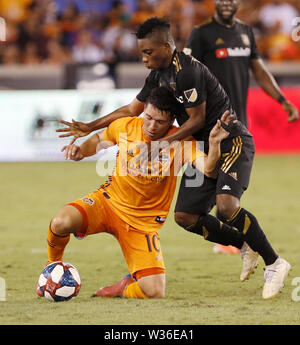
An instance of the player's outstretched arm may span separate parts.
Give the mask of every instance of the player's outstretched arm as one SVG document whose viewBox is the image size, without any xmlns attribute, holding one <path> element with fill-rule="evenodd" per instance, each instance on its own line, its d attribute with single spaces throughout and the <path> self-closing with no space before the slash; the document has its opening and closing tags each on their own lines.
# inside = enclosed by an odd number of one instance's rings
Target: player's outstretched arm
<svg viewBox="0 0 300 345">
<path fill-rule="evenodd" d="M 205 175 L 212 178 L 216 178 L 218 173 L 217 170 L 218 163 L 221 157 L 221 152 L 220 145 L 221 141 L 228 137 L 230 129 L 231 128 L 230 124 L 234 124 L 238 121 L 233 119 L 236 117 L 228 111 L 225 111 L 220 120 L 218 120 L 216 124 L 212 129 L 210 133 L 209 142 L 209 151 L 207 156 L 204 161 L 204 171 Z"/>
<path fill-rule="evenodd" d="M 291 122 L 295 121 L 299 119 L 299 113 L 297 108 L 290 102 L 284 97 L 276 81 L 272 75 L 267 69 L 262 60 L 263 59 L 253 59 L 251 62 L 251 69 L 255 78 L 257 82 L 264 91 L 274 99 L 278 101 L 282 106 L 284 110 L 288 116 L 288 121 Z"/>
<path fill-rule="evenodd" d="M 74 120 L 71 122 L 60 120 L 59 122 L 67 126 L 67 127 L 55 130 L 60 133 L 62 132 L 65 133 L 58 136 L 62 138 L 73 136 L 73 138 L 70 145 L 74 143 L 77 138 L 85 136 L 96 130 L 107 127 L 111 123 L 115 120 L 122 117 L 132 116 L 136 116 L 140 115 L 143 111 L 144 107 L 144 102 L 141 102 L 135 98 L 130 104 L 124 106 L 119 108 L 111 113 L 92 122 L 88 123 L 79 122 Z"/>
<path fill-rule="evenodd" d="M 99 151 L 114 145 L 115 143 L 105 141 L 104 138 L 104 131 L 95 134 L 88 139 L 80 146 L 74 145 L 76 144 L 70 144 L 65 146 L 60 150 L 65 153 L 65 158 L 66 160 L 70 160 L 79 161 L 86 157 L 87 157 L 91 156 L 95 154 Z"/>
</svg>

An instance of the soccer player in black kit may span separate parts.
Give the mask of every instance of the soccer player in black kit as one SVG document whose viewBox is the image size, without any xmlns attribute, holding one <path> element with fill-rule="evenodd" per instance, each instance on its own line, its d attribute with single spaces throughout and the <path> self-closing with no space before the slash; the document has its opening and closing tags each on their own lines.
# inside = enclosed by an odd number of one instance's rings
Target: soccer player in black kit
<svg viewBox="0 0 300 345">
<path fill-rule="evenodd" d="M 238 119 L 247 127 L 247 118 L 246 113 L 248 89 L 249 85 L 249 71 L 251 70 L 257 83 L 267 94 L 280 103 L 287 114 L 289 123 L 299 118 L 297 108 L 284 97 L 278 85 L 273 77 L 266 68 L 261 58 L 257 48 L 253 31 L 251 27 L 236 19 L 235 16 L 240 4 L 240 0 L 215 0 L 215 15 L 193 29 L 187 41 L 186 47 L 184 50 L 185 54 L 191 55 L 208 67 L 211 72 L 215 75 L 225 90 L 229 97 Z M 232 249 L 228 246 L 215 245 L 214 250 L 221 252 L 230 252 Z M 218 217 L 222 219 L 219 213 L 218 211 Z"/>
<path fill-rule="evenodd" d="M 227 128 L 231 135 L 221 143 L 222 159 L 217 180 L 204 177 L 203 183 L 199 186 L 187 187 L 189 183 L 195 181 L 195 176 L 192 176 L 191 167 L 187 168 L 183 176 L 175 209 L 175 221 L 182 227 L 191 232 L 202 235 L 206 240 L 226 245 L 232 245 L 240 249 L 244 247 L 243 267 L 240 279 L 244 282 L 253 271 L 257 263 L 258 255 L 261 255 L 267 266 L 265 273 L 265 282 L 263 290 L 263 298 L 267 299 L 275 296 L 282 288 L 286 277 L 290 268 L 290 264 L 276 254 L 259 225 L 257 219 L 247 210 L 240 207 L 240 198 L 248 185 L 255 150 L 252 137 L 245 126 L 240 121 Z M 168 137 L 164 137 L 164 141 L 171 142 L 183 139 L 191 135 L 196 139 L 204 142 L 204 149 L 207 153 L 209 145 L 209 132 L 216 122 L 226 110 L 234 113 L 229 99 L 223 88 L 218 81 L 205 65 L 177 50 L 172 36 L 169 23 L 163 19 L 155 17 L 147 20 L 141 24 L 136 34 L 139 49 L 144 65 L 151 70 L 141 91 L 131 103 L 116 110 L 106 116 L 89 123 L 60 121 L 69 127 L 58 130 L 60 132 L 69 132 L 61 136 L 74 136 L 73 142 L 77 138 L 88 134 L 93 131 L 107 126 L 115 119 L 126 116 L 139 116 L 143 111 L 146 100 L 152 89 L 158 86 L 163 86 L 171 92 L 178 101 L 178 107 L 174 113 L 180 126 L 179 130 Z M 215 203 L 227 223 L 223 223 L 209 213 Z"/>
<path fill-rule="evenodd" d="M 240 0 L 215 0 L 215 15 L 193 29 L 188 39 L 184 52 L 191 55 L 208 67 L 211 72 L 215 75 L 227 93 L 236 112 L 238 119 L 247 126 L 246 105 L 247 107 L 247 96 L 249 84 L 249 70 L 251 70 L 256 81 L 263 90 L 275 100 L 281 103 L 288 116 L 288 121 L 291 122 L 298 119 L 298 109 L 285 98 L 275 80 L 266 68 L 261 58 L 257 48 L 253 31 L 251 27 L 236 19 L 235 16 L 240 4 Z"/>
</svg>

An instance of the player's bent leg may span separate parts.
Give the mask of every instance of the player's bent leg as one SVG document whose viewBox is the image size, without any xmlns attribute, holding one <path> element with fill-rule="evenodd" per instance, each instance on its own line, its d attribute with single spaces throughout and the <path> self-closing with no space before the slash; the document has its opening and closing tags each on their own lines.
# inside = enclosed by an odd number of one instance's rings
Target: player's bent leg
<svg viewBox="0 0 300 345">
<path fill-rule="evenodd" d="M 220 221 L 215 217 L 209 214 L 198 215 L 194 215 L 182 212 L 175 212 L 175 220 L 177 224 L 189 231 L 203 236 L 205 240 L 212 242 L 217 243 L 224 245 L 232 245 L 239 249 L 241 248 L 244 242 L 244 237 L 242 233 L 240 233 L 230 226 Z"/>
<path fill-rule="evenodd" d="M 164 298 L 165 296 L 165 274 L 154 274 L 156 275 L 152 275 L 140 278 L 137 282 L 140 288 L 147 298 Z M 129 290 L 127 289 L 131 287 L 129 286 L 128 286 L 126 290 Z"/>
<path fill-rule="evenodd" d="M 83 222 L 82 215 L 78 209 L 70 205 L 67 205 L 62 208 L 51 222 L 52 228 L 57 234 L 78 233 L 80 230 Z"/>
<path fill-rule="evenodd" d="M 114 297 L 137 298 L 141 299 L 150 298 L 164 298 L 165 294 L 165 276 L 164 269 L 160 268 L 151 268 L 139 271 L 137 275 L 137 280 L 135 279 L 129 274 L 113 285 L 100 288 L 92 297 Z M 149 271 L 150 272 L 155 273 L 149 275 Z"/>
<path fill-rule="evenodd" d="M 62 208 L 51 222 L 48 229 L 48 262 L 61 261 L 63 256 L 64 250 L 70 239 L 70 233 L 74 233 L 78 232 L 81 228 L 82 222 L 82 215 L 74 206 L 67 205 Z"/>
</svg>

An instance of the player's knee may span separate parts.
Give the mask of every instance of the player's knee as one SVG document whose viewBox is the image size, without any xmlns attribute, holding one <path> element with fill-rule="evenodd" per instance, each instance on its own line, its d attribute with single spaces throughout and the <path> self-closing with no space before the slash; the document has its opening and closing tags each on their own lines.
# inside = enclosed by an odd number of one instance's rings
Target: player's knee
<svg viewBox="0 0 300 345">
<path fill-rule="evenodd" d="M 154 284 L 150 286 L 144 292 L 148 299 L 149 298 L 164 298 L 165 296 L 165 287 L 158 284 Z"/>
<path fill-rule="evenodd" d="M 240 206 L 239 199 L 235 197 L 227 195 L 225 197 L 219 196 L 217 198 L 217 206 L 218 212 L 222 218 L 226 219 L 230 219 L 231 217 L 234 213 L 239 207 Z"/>
<path fill-rule="evenodd" d="M 70 217 L 66 215 L 62 216 L 63 215 L 58 215 L 52 220 L 51 224 L 52 228 L 56 233 L 61 234 L 69 233 L 71 229 L 71 225 L 72 223 Z"/>
<path fill-rule="evenodd" d="M 149 298 L 164 298 L 165 296 L 165 275 L 163 274 L 157 274 L 159 275 L 154 275 L 142 278 L 139 281 L 139 285 L 142 290 L 148 299 Z"/>
<path fill-rule="evenodd" d="M 197 221 L 198 217 L 187 213 L 181 212 L 176 212 L 174 216 L 175 220 L 176 223 L 180 226 L 186 229 L 193 225 Z"/>
</svg>

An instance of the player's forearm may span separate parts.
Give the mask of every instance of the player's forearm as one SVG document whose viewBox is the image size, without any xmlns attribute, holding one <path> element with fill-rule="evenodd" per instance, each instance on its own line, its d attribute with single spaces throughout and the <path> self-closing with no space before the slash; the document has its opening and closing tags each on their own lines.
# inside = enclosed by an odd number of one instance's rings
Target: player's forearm
<svg viewBox="0 0 300 345">
<path fill-rule="evenodd" d="M 96 154 L 97 150 L 97 147 L 100 142 L 100 140 L 98 134 L 96 133 L 84 142 L 80 147 L 80 152 L 84 157 L 88 157 L 93 155 Z"/>
<path fill-rule="evenodd" d="M 215 178 L 217 174 L 216 168 L 221 157 L 220 140 L 214 139 L 209 139 L 209 150 L 207 158 L 205 162 L 204 171 L 204 172 L 206 176 Z"/>
<path fill-rule="evenodd" d="M 262 62 L 259 63 L 256 63 L 254 68 L 252 68 L 253 74 L 259 86 L 270 96 L 281 103 L 283 102 L 284 98 L 279 86 L 276 81 L 274 77 L 272 75 L 266 68 Z"/>
<path fill-rule="evenodd" d="M 87 124 L 90 128 L 90 132 L 92 132 L 99 129 L 104 128 L 108 126 L 114 121 L 120 118 L 130 116 L 135 116 L 135 114 L 132 114 L 131 110 L 129 106 L 130 105 L 126 105 L 122 107 L 121 107 L 109 114 Z"/>
<path fill-rule="evenodd" d="M 201 122 L 193 120 L 195 119 L 189 118 L 183 125 L 179 127 L 179 129 L 175 132 L 168 136 L 163 138 L 162 140 L 170 143 L 173 141 L 179 141 L 191 136 L 203 127 L 205 125 Z"/>
</svg>

